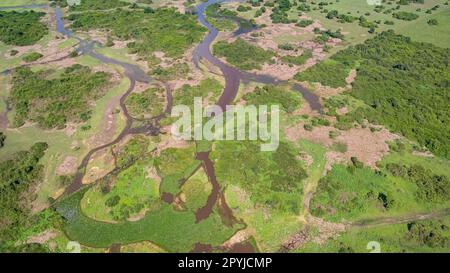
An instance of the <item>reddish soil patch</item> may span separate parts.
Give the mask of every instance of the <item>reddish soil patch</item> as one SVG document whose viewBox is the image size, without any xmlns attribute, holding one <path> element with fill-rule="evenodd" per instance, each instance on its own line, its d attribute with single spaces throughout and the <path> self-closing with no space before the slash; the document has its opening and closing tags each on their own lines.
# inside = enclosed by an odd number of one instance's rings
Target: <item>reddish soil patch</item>
<svg viewBox="0 0 450 273">
<path fill-rule="evenodd" d="M 71 156 L 67 156 L 64 160 L 62 164 L 57 167 L 56 172 L 57 175 L 66 175 L 73 174 L 77 171 L 78 161 L 77 157 Z"/>
<path fill-rule="evenodd" d="M 389 152 L 388 142 L 400 137 L 381 127 L 376 131 L 372 132 L 369 128 L 355 128 L 345 131 L 338 130 L 333 127 L 323 126 L 319 127 L 315 127 L 312 131 L 308 131 L 303 128 L 304 123 L 300 123 L 294 126 L 286 128 L 285 132 L 288 139 L 295 142 L 301 139 L 306 139 L 312 142 L 320 144 L 325 146 L 331 148 L 334 143 L 341 143 L 347 146 L 347 151 L 342 153 L 335 151 L 331 151 L 327 152 L 327 168 L 329 169 L 334 162 L 348 162 L 351 157 L 356 157 L 366 165 L 372 168 L 376 169 L 376 163 L 385 155 Z M 329 137 L 330 131 L 339 131 L 340 135 L 333 139 Z"/>
</svg>

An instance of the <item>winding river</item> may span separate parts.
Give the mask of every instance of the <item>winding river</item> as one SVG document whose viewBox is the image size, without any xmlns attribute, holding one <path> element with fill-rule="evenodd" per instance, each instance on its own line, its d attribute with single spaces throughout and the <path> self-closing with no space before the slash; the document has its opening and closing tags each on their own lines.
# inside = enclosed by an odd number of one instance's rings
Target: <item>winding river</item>
<svg viewBox="0 0 450 273">
<path fill-rule="evenodd" d="M 106 64 L 111 64 L 121 66 L 124 70 L 124 74 L 130 81 L 130 86 L 120 99 L 120 105 L 122 112 L 126 118 L 126 124 L 123 130 L 115 139 L 110 142 L 95 148 L 89 151 L 82 160 L 79 166 L 73 182 L 66 189 L 64 194 L 69 194 L 75 192 L 83 186 L 82 181 L 86 171 L 86 168 L 93 154 L 103 149 L 118 143 L 127 135 L 142 133 L 156 135 L 160 133 L 158 126 L 158 121 L 166 114 L 170 112 L 172 101 L 171 91 L 166 88 L 167 92 L 168 104 L 163 115 L 154 118 L 146 121 L 138 127 L 133 127 L 134 118 L 129 114 L 125 105 L 125 101 L 127 97 L 134 89 L 136 82 L 150 83 L 151 79 L 139 66 L 116 60 L 103 55 L 95 51 L 95 46 L 103 46 L 95 41 L 81 39 L 71 31 L 65 28 L 61 8 L 55 7 L 56 26 L 57 32 L 67 37 L 75 39 L 79 42 L 76 51 L 80 54 L 88 55 Z M 211 52 L 211 46 L 218 34 L 218 30 L 208 23 L 205 17 L 205 11 L 208 6 L 214 4 L 234 0 L 210 0 L 207 2 L 203 2 L 197 6 L 197 14 L 199 22 L 209 30 L 203 41 L 195 48 L 192 61 L 199 68 L 199 63 L 203 58 L 220 69 L 225 81 L 225 87 L 217 103 L 224 111 L 227 104 L 232 104 L 237 94 L 241 82 L 255 82 L 267 84 L 277 84 L 282 83 L 276 79 L 270 76 L 251 73 L 241 71 L 224 63 L 219 59 L 213 56 Z M 222 189 L 216 178 L 214 168 L 214 164 L 209 157 L 209 152 L 198 152 L 197 159 L 201 161 L 204 169 L 212 185 L 212 191 L 205 206 L 199 209 L 196 213 L 196 221 L 199 222 L 209 217 L 216 203 L 220 204 L 219 211 L 225 223 L 232 224 L 236 221 L 234 218 L 231 210 L 226 203 Z M 293 88 L 299 91 L 310 106 L 312 110 L 323 111 L 318 97 L 298 84 L 294 84 Z M 35 8 L 48 8 L 48 5 L 30 5 L 26 6 L 1 8 L 0 9 Z M 236 36 L 254 29 L 240 29 L 233 32 Z"/>
</svg>

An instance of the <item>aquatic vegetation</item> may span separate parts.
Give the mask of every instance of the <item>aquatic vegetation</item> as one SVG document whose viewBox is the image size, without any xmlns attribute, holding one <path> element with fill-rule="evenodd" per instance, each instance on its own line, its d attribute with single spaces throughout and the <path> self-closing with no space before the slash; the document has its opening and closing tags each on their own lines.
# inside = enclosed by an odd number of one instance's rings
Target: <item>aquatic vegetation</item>
<svg viewBox="0 0 450 273">
<path fill-rule="evenodd" d="M 220 216 L 216 213 L 214 213 L 200 223 L 196 223 L 195 216 L 191 211 L 176 211 L 170 205 L 162 203 L 160 208 L 147 213 L 142 219 L 134 222 L 128 221 L 117 223 L 109 223 L 96 221 L 84 215 L 80 209 L 80 201 L 88 188 L 85 188 L 62 200 L 57 204 L 56 209 L 65 221 L 64 228 L 65 232 L 70 239 L 77 241 L 81 244 L 93 247 L 109 247 L 114 243 L 125 244 L 143 241 L 150 241 L 170 252 L 187 252 L 191 250 L 196 243 L 210 244 L 215 246 L 219 245 L 234 234 L 234 233 L 243 226 L 237 224 L 233 227 L 228 227 L 223 224 Z"/>
<path fill-rule="evenodd" d="M 218 180 L 223 186 L 235 184 L 242 188 L 250 195 L 250 199 L 254 202 L 264 204 L 279 210 L 294 213 L 299 212 L 301 205 L 301 201 L 298 196 L 302 193 L 303 185 L 302 180 L 306 177 L 306 173 L 300 161 L 296 159 L 296 151 L 289 143 L 281 142 L 278 149 L 273 152 L 261 152 L 258 144 L 251 141 L 226 141 L 215 143 L 211 156 L 212 160 L 215 162 L 216 174 Z"/>
</svg>

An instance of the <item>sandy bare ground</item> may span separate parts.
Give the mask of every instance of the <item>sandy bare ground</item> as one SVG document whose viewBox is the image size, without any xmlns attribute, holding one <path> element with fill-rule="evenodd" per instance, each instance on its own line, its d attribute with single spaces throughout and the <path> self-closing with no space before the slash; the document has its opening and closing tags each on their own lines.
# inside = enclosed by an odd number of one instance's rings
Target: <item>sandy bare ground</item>
<svg viewBox="0 0 450 273">
<path fill-rule="evenodd" d="M 246 229 L 241 230 L 237 231 L 234 235 L 222 244 L 221 246 L 227 249 L 231 248 L 234 245 L 243 242 L 247 240 L 252 236 L 254 235 L 256 231 L 253 229 L 247 227 Z"/>
<path fill-rule="evenodd" d="M 78 161 L 77 157 L 73 156 L 67 156 L 61 164 L 57 167 L 56 172 L 57 175 L 66 175 L 73 174 L 77 171 Z"/>
<path fill-rule="evenodd" d="M 34 244 L 32 243 L 39 244 L 43 244 L 57 236 L 57 234 L 55 231 L 49 230 L 45 230 L 47 231 L 43 231 L 43 232 L 33 236 L 28 237 L 27 241 L 27 244 Z"/>
<path fill-rule="evenodd" d="M 90 147 L 94 148 L 100 146 L 109 142 L 114 138 L 116 131 L 116 126 L 117 118 L 121 118 L 119 114 L 113 112 L 118 108 L 120 108 L 120 99 L 123 95 L 118 95 L 111 98 L 108 102 L 104 111 L 102 121 L 99 129 L 99 133 L 92 136 L 86 140 L 86 144 Z"/>
<path fill-rule="evenodd" d="M 338 238 L 339 234 L 345 231 L 346 227 L 343 223 L 336 223 L 328 222 L 316 217 L 308 216 L 306 219 L 307 223 L 305 227 L 298 232 L 292 236 L 282 245 L 282 249 L 286 251 L 294 249 L 301 247 L 307 243 L 312 242 L 321 245 L 328 240 Z M 317 233 L 318 234 L 313 234 L 313 230 Z"/>
<path fill-rule="evenodd" d="M 312 142 L 320 144 L 325 146 L 331 148 L 334 143 L 340 143 L 347 146 L 347 151 L 343 153 L 335 151 L 329 151 L 326 153 L 327 163 L 326 170 L 329 170 L 334 163 L 339 162 L 349 162 L 352 157 L 356 157 L 366 165 L 375 169 L 377 168 L 376 163 L 385 155 L 390 151 L 387 143 L 400 137 L 383 128 L 381 130 L 372 132 L 369 128 L 353 128 L 347 131 L 337 130 L 336 128 L 327 126 L 314 127 L 312 131 L 308 131 L 303 128 L 304 122 L 300 123 L 285 129 L 286 137 L 290 140 L 296 142 L 300 139 L 306 139 Z M 334 139 L 334 140 L 329 137 L 330 131 L 337 131 L 341 134 Z"/>
<path fill-rule="evenodd" d="M 113 155 L 110 151 L 110 148 L 107 148 L 100 150 L 93 154 L 86 168 L 86 172 L 83 178 L 82 183 L 84 184 L 88 184 L 92 183 L 105 176 L 115 168 L 115 160 Z"/>
<path fill-rule="evenodd" d="M 162 150 L 164 150 L 168 148 L 177 148 L 181 149 L 189 147 L 191 145 L 185 140 L 181 139 L 177 139 L 177 138 L 172 136 L 171 131 L 171 125 L 169 125 L 162 128 L 161 131 L 167 133 L 162 135 L 161 136 L 161 141 L 159 142 L 155 151 L 155 154 L 158 156 Z"/>
<path fill-rule="evenodd" d="M 159 187 L 159 183 L 160 183 L 162 179 L 161 178 L 158 174 L 156 168 L 153 166 L 146 169 L 146 177 L 144 178 L 155 180 L 158 184 L 158 189 Z"/>
<path fill-rule="evenodd" d="M 165 7 L 173 7 L 177 9 L 181 14 L 185 13 L 186 7 L 184 6 L 185 0 L 173 0 L 171 1 L 166 1 L 168 2 L 163 5 Z"/>
<path fill-rule="evenodd" d="M 40 51 L 42 50 L 42 46 L 37 44 L 33 45 L 27 46 L 17 46 L 13 49 L 19 52 L 14 56 L 12 56 L 11 57 L 10 52 L 6 52 L 3 57 L 6 59 L 9 59 L 19 57 L 23 55 L 28 52 L 36 51 Z"/>
<path fill-rule="evenodd" d="M 349 74 L 345 80 L 347 84 L 347 88 L 351 88 L 351 85 L 354 81 L 357 75 L 357 73 L 356 69 L 352 69 L 349 73 Z"/>
</svg>

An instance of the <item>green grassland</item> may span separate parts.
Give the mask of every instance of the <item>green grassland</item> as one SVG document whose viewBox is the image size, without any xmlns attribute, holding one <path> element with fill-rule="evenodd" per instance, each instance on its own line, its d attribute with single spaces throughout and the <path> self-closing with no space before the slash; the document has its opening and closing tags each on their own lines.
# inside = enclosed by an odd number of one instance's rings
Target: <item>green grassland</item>
<svg viewBox="0 0 450 273">
<path fill-rule="evenodd" d="M 145 212 L 154 208 L 159 197 L 159 183 L 153 179 L 149 178 L 147 174 L 148 170 L 153 167 L 153 159 L 149 154 L 154 148 L 153 140 L 140 135 L 138 135 L 129 140 L 125 146 L 115 153 L 115 167 L 120 168 L 118 173 L 110 176 L 106 176 L 88 190 L 81 201 L 81 209 L 87 216 L 100 221 L 123 221 L 144 214 Z"/>
<path fill-rule="evenodd" d="M 194 175 L 190 177 L 187 181 L 184 182 L 181 188 L 181 194 L 186 200 L 184 206 L 189 210 L 194 212 L 198 209 L 204 206 L 207 202 L 210 192 L 211 194 L 212 187 L 205 172 L 203 168 L 201 168 L 196 171 Z"/>
<path fill-rule="evenodd" d="M 269 206 L 264 206 L 260 204 L 256 204 L 250 200 L 251 196 L 240 187 L 236 185 L 230 185 L 226 187 L 225 196 L 229 206 L 232 208 L 234 216 L 244 221 L 255 239 L 257 247 L 261 252 L 276 252 L 280 250 L 280 245 L 286 241 L 291 235 L 301 229 L 302 223 L 298 216 L 289 212 L 285 212 L 278 210 L 274 210 Z"/>
<path fill-rule="evenodd" d="M 334 165 L 331 171 L 319 181 L 319 185 L 311 203 L 311 211 L 313 215 L 332 221 L 352 221 L 358 219 L 405 214 L 412 211 L 428 211 L 448 207 L 448 201 L 450 184 L 447 161 L 437 158 L 430 158 L 426 159 L 422 156 L 412 154 L 410 149 L 403 148 L 399 150 L 402 145 L 396 143 L 397 147 L 391 146 L 394 151 L 379 163 L 381 170 L 375 171 L 360 165 L 357 160 L 353 161 L 354 165 L 347 166 L 339 165 Z"/>
<path fill-rule="evenodd" d="M 151 151 L 152 144 L 147 147 L 148 139 L 142 135 L 134 138 L 117 153 L 117 164 L 123 167 L 116 177 L 107 177 L 97 183 L 61 200 L 56 206 L 57 210 L 64 218 L 64 230 L 69 239 L 78 241 L 83 245 L 97 248 L 108 247 L 114 243 L 129 244 L 145 241 L 149 241 L 166 251 L 175 252 L 185 252 L 191 250 L 196 243 L 202 243 L 217 246 L 233 235 L 237 230 L 243 228 L 242 224 L 235 224 L 229 227 L 224 225 L 221 218 L 216 210 L 206 219 L 196 224 L 195 213 L 196 209 L 203 206 L 207 199 L 211 188 L 207 177 L 202 168 L 195 171 L 199 166 L 199 161 L 195 159 L 195 146 L 181 149 L 173 148 L 168 148 L 161 151 L 158 157 L 152 159 L 144 150 Z M 160 199 L 160 195 L 166 192 L 181 196 L 183 201 L 181 209 L 167 204 Z M 161 183 L 157 183 L 154 179 L 148 177 L 147 171 L 154 167 L 161 178 Z M 110 183 L 110 179 L 116 179 L 109 191 L 104 189 Z M 130 221 L 126 220 L 140 214 L 138 220 Z"/>
<path fill-rule="evenodd" d="M 328 240 L 324 244 L 320 245 L 310 242 L 300 248 L 294 250 L 293 252 L 312 253 L 324 252 L 341 253 L 367 253 L 373 251 L 368 245 L 369 242 L 376 242 L 380 243 L 380 249 L 381 253 L 413 253 L 418 252 L 422 253 L 435 252 L 441 252 L 448 253 L 450 250 L 449 232 L 450 218 L 447 217 L 441 220 L 429 220 L 422 222 L 412 222 L 404 224 L 397 224 L 364 229 L 354 228 L 342 234 L 336 239 Z"/>
<path fill-rule="evenodd" d="M 185 178 L 189 178 L 200 165 L 200 161 L 195 158 L 195 146 L 191 145 L 190 147 L 182 149 L 173 148 L 169 148 L 162 151 L 161 152 L 160 156 L 155 159 L 155 166 L 162 180 L 160 190 L 161 193 L 170 193 L 174 195 L 178 194 L 181 189 L 181 184 Z"/>
<path fill-rule="evenodd" d="M 344 47 L 351 44 L 354 45 L 362 42 L 371 37 L 372 34 L 368 33 L 368 28 L 360 25 L 358 18 L 362 16 L 370 23 L 375 26 L 375 32 L 380 32 L 391 29 L 395 30 L 398 34 L 403 34 L 410 37 L 415 41 L 432 43 L 438 46 L 444 47 L 448 47 L 450 34 L 449 29 L 445 26 L 449 24 L 449 6 L 445 4 L 447 0 L 426 0 L 423 4 L 417 3 L 410 3 L 407 5 L 399 5 L 394 1 L 387 1 L 382 3 L 383 9 L 376 9 L 376 5 L 370 5 L 365 1 L 344 0 L 329 2 L 325 5 L 319 5 L 324 1 L 315 1 L 307 0 L 303 2 L 311 9 L 308 11 L 299 11 L 294 5 L 287 13 L 289 19 L 297 19 L 300 12 L 313 19 L 318 19 L 325 28 L 335 30 L 340 29 L 345 35 Z M 332 19 L 327 19 L 327 13 L 335 9 L 340 14 L 357 18 L 354 22 L 342 22 L 336 18 Z M 402 11 L 413 13 L 419 15 L 419 18 L 411 21 L 399 20 L 393 17 L 393 13 L 399 12 Z M 426 23 L 431 19 L 437 19 L 439 23 L 437 26 L 431 26 Z M 392 21 L 394 25 L 386 24 L 385 21 Z M 439 8 L 432 10 L 438 4 Z M 332 49 L 331 52 L 336 52 L 337 49 Z M 426 13 L 429 9 L 432 13 Z M 395 8 L 399 6 L 399 11 Z"/>
<path fill-rule="evenodd" d="M 55 174 L 56 167 L 63 161 L 66 156 L 74 156 L 80 159 L 87 149 L 82 141 L 97 133 L 99 128 L 101 128 L 105 108 L 108 102 L 115 96 L 122 94 L 128 88 L 129 82 L 125 77 L 121 82 L 110 89 L 103 97 L 96 101 L 95 107 L 91 109 L 91 118 L 83 124 L 91 128 L 90 130 L 81 130 L 77 129 L 74 135 L 68 136 L 64 131 L 58 130 L 45 130 L 35 124 L 11 130 L 5 131 L 7 138 L 6 144 L 0 151 L 0 156 L 4 159 L 8 159 L 14 153 L 23 149 L 28 149 L 35 141 L 40 141 L 48 143 L 49 147 L 45 155 L 41 160 L 42 165 L 45 166 L 44 171 L 44 177 L 38 193 L 38 200 L 39 204 L 46 203 L 49 196 L 54 196 L 56 191 L 61 188 L 58 178 Z M 116 135 L 124 125 L 124 120 L 121 115 L 116 121 Z M 2 85 L 1 91 L 5 91 L 5 96 L 8 96 L 6 85 Z M 9 77 L 2 77 L 5 83 L 9 82 Z M 9 120 L 12 121 L 14 116 L 14 111 L 9 116 Z M 44 71 L 52 68 L 47 66 L 42 70 Z M 72 148 L 74 142 L 77 148 Z"/>
<path fill-rule="evenodd" d="M 250 196 L 252 202 L 268 206 L 274 209 L 295 214 L 300 212 L 302 206 L 300 197 L 303 189 L 302 180 L 306 177 L 306 173 L 300 161 L 295 158 L 296 154 L 294 148 L 287 143 L 281 142 L 278 150 L 271 152 L 261 152 L 259 146 L 255 142 L 245 141 L 228 141 L 226 142 L 218 142 L 214 144 L 211 158 L 215 161 L 216 175 L 222 185 L 237 185 L 247 192 Z"/>
<path fill-rule="evenodd" d="M 151 167 L 151 159 L 136 163 L 129 167 L 118 175 L 111 190 L 106 194 L 102 193 L 102 185 L 98 184 L 92 187 L 85 195 L 81 201 L 81 210 L 88 216 L 96 220 L 103 221 L 122 221 L 145 212 L 155 206 L 155 200 L 159 198 L 158 186 L 156 181 L 146 178 L 146 168 Z"/>
</svg>

